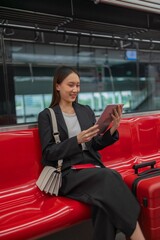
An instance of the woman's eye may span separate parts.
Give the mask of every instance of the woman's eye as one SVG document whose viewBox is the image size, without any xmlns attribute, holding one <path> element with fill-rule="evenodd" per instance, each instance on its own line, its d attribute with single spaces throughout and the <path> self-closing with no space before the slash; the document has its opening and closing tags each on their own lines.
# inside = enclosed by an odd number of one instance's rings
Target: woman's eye
<svg viewBox="0 0 160 240">
<path fill-rule="evenodd" d="M 72 87 L 78 87 L 76 88 L 80 87 L 80 84 L 74 85 L 76 84 L 70 84 L 67 86 Z"/>
<path fill-rule="evenodd" d="M 74 87 L 74 84 L 69 84 L 69 87 Z"/>
</svg>

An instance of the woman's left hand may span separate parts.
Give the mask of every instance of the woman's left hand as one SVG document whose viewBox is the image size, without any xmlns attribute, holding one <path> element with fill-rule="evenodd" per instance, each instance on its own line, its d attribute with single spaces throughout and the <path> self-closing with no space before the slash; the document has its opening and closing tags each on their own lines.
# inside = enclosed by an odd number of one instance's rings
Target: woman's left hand
<svg viewBox="0 0 160 240">
<path fill-rule="evenodd" d="M 122 115 L 122 105 L 117 105 L 119 106 L 115 109 L 114 110 L 113 114 L 111 114 L 113 120 L 112 125 L 112 127 L 110 128 L 110 132 L 112 136 L 113 134 L 117 129 L 119 127 Z"/>
</svg>

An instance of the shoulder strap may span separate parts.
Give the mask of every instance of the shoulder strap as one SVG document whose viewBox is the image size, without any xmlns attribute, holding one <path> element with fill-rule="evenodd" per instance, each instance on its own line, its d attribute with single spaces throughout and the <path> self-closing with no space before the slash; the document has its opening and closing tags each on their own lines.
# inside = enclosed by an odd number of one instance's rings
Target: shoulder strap
<svg viewBox="0 0 160 240">
<path fill-rule="evenodd" d="M 57 124 L 57 122 L 54 110 L 52 108 L 48 108 L 50 112 L 51 116 L 52 123 L 53 135 L 55 139 L 55 142 L 58 143 L 60 142 L 59 134 Z"/>
<path fill-rule="evenodd" d="M 53 135 L 55 139 L 56 144 L 57 143 L 60 143 L 61 142 L 59 136 L 58 127 L 57 126 L 57 122 L 54 110 L 52 108 L 48 108 L 50 112 L 51 116 L 52 126 L 53 131 Z M 58 160 L 58 167 L 61 167 L 63 162 L 63 160 Z"/>
</svg>

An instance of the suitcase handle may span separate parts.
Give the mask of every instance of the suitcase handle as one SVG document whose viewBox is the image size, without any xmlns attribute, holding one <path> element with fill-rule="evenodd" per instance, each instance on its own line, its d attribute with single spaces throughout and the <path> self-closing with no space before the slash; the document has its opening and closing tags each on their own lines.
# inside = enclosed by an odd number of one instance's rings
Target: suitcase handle
<svg viewBox="0 0 160 240">
<path fill-rule="evenodd" d="M 135 170 L 135 174 L 138 174 L 138 169 L 141 168 L 149 166 L 153 169 L 155 164 L 156 164 L 156 163 L 155 159 L 154 161 L 151 161 L 143 163 L 133 165 L 133 169 Z"/>
<path fill-rule="evenodd" d="M 145 175 L 154 173 L 159 172 L 160 175 L 160 168 L 151 168 L 153 169 L 149 169 L 143 172 L 138 174 L 138 176 L 145 176 Z"/>
</svg>

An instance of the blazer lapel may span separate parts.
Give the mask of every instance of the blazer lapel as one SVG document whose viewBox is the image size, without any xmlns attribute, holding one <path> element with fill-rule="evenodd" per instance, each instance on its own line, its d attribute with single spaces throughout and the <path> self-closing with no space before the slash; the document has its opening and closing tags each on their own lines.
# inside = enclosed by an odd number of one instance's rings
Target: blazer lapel
<svg viewBox="0 0 160 240">
<path fill-rule="evenodd" d="M 75 110 L 79 123 L 82 131 L 88 129 L 88 122 L 87 122 L 84 114 L 86 113 L 81 111 L 83 110 L 79 108 L 78 104 L 74 104 L 73 106 Z"/>
<path fill-rule="evenodd" d="M 59 106 L 60 105 L 57 105 L 53 107 L 53 109 L 55 112 L 58 124 L 64 131 L 65 132 L 67 137 L 68 137 L 68 132 L 66 124 L 61 110 Z"/>
<path fill-rule="evenodd" d="M 79 109 L 79 105 L 75 104 L 73 105 L 78 119 L 79 121 L 80 126 L 82 131 L 85 130 L 87 130 L 90 126 L 88 125 L 87 116 L 85 116 L 85 112 L 82 112 L 82 109 Z M 91 145 L 91 141 L 89 142 L 87 142 L 85 143 L 88 149 L 90 149 Z"/>
</svg>

